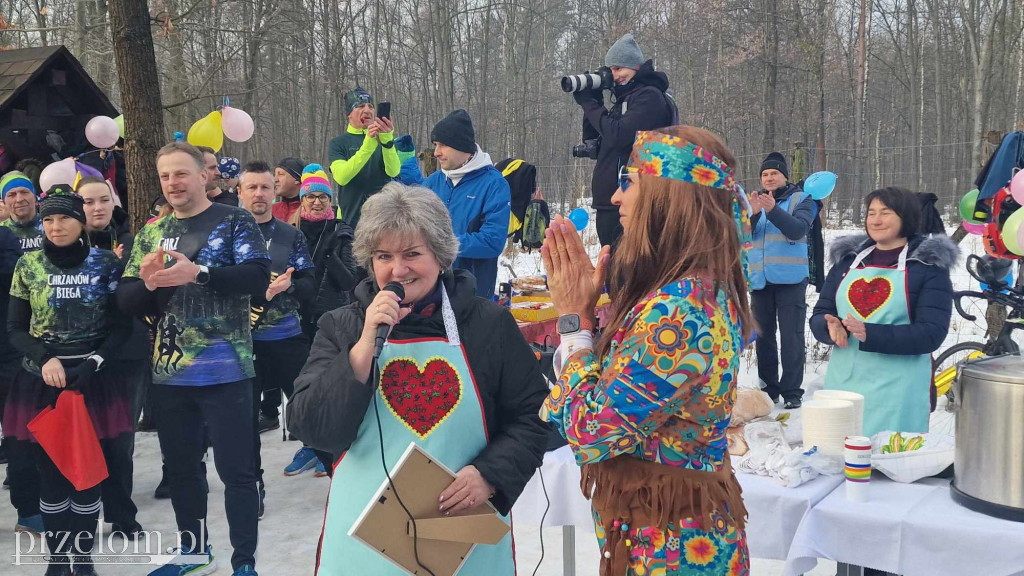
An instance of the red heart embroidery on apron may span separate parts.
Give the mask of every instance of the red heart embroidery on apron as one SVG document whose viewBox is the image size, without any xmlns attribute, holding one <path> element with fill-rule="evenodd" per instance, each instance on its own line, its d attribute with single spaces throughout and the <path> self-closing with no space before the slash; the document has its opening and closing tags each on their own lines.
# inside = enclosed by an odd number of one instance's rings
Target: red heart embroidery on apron
<svg viewBox="0 0 1024 576">
<path fill-rule="evenodd" d="M 380 386 L 386 403 L 393 414 L 417 435 L 420 439 L 424 439 L 451 414 L 460 402 L 462 387 L 461 381 L 454 367 L 442 358 L 431 358 L 422 370 L 414 360 L 409 358 L 397 358 L 387 363 L 382 373 Z"/>
<path fill-rule="evenodd" d="M 862 318 L 866 319 L 888 302 L 891 297 L 893 288 L 890 279 L 883 277 L 877 277 L 870 280 L 858 279 L 851 283 L 848 292 L 848 301 L 854 309 Z"/>
</svg>

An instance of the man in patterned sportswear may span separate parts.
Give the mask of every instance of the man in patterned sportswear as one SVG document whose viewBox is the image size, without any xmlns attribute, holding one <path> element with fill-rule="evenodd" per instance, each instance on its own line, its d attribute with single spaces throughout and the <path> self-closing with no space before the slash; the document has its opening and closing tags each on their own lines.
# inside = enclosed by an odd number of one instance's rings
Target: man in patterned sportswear
<svg viewBox="0 0 1024 576">
<path fill-rule="evenodd" d="M 225 486 L 225 508 L 233 551 L 231 563 L 237 574 L 255 566 L 258 498 L 253 448 L 252 381 L 254 370 L 249 316 L 251 295 L 264 295 L 269 284 L 270 260 L 259 226 L 247 211 L 211 202 L 205 192 L 206 176 L 203 153 L 190 145 L 176 141 L 158 151 L 157 163 L 163 194 L 174 213 L 146 225 L 137 236 L 118 291 L 120 306 L 133 314 L 155 316 L 157 328 L 153 360 L 153 393 L 159 439 L 164 456 L 178 528 L 182 535 L 183 554 L 211 555 L 191 562 L 198 571 L 213 560 L 206 538 L 207 499 L 200 464 L 204 449 L 204 421 L 208 427 L 218 473 Z M 151 574 L 181 574 L 181 566 L 166 565 Z"/>
</svg>

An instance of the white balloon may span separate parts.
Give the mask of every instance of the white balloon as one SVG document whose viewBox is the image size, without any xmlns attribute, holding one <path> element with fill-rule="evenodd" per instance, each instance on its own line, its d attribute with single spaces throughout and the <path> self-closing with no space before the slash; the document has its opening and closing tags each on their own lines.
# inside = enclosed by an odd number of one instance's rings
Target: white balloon
<svg viewBox="0 0 1024 576">
<path fill-rule="evenodd" d="M 225 136 L 230 140 L 237 142 L 244 142 L 251 138 L 254 132 L 254 122 L 250 115 L 244 111 L 239 109 L 226 106 L 222 108 L 222 128 Z"/>
<path fill-rule="evenodd" d="M 41 192 L 45 192 L 55 185 L 63 185 L 72 186 L 77 175 L 77 170 L 75 164 L 74 159 L 69 158 L 47 165 L 40 174 L 39 180 Z"/>
<path fill-rule="evenodd" d="M 1024 204 L 1024 170 L 1020 170 L 1012 178 L 1009 185 L 1009 191 L 1014 200 L 1021 204 Z"/>
<path fill-rule="evenodd" d="M 94 116 L 87 124 L 85 130 L 87 140 L 94 146 L 102 149 L 114 147 L 120 137 L 120 129 L 117 124 L 113 119 L 106 116 Z"/>
</svg>

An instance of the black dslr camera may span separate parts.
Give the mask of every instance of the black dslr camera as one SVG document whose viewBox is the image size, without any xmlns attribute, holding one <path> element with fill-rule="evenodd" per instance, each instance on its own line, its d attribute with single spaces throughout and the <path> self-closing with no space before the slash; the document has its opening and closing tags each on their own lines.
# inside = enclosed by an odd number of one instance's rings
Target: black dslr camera
<svg viewBox="0 0 1024 576">
<path fill-rule="evenodd" d="M 573 147 L 572 156 L 576 158 L 588 158 L 596 160 L 597 159 L 600 147 L 600 138 L 596 138 L 592 139 L 585 139 L 582 144 L 579 144 Z"/>
<path fill-rule="evenodd" d="M 586 90 L 611 90 L 614 85 L 614 78 L 609 67 L 599 67 L 596 72 L 586 72 L 582 74 L 567 76 L 563 76 L 561 80 L 561 87 L 566 93 L 579 92 Z M 572 156 L 576 158 L 584 158 L 597 159 L 601 142 L 599 137 L 592 139 L 584 139 L 582 143 L 573 147 Z"/>
</svg>

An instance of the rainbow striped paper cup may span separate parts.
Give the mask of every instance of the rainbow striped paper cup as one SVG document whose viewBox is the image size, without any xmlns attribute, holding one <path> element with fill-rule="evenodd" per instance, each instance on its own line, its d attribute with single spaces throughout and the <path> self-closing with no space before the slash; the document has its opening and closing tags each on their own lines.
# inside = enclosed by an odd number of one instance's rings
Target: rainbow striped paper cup
<svg viewBox="0 0 1024 576">
<path fill-rule="evenodd" d="M 871 439 L 864 436 L 846 436 L 844 444 L 845 470 L 846 479 L 845 488 L 847 499 L 856 502 L 866 502 L 869 498 L 869 491 L 871 472 Z"/>
</svg>

